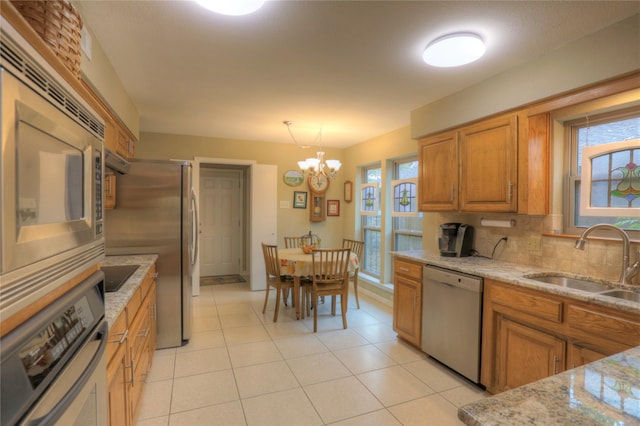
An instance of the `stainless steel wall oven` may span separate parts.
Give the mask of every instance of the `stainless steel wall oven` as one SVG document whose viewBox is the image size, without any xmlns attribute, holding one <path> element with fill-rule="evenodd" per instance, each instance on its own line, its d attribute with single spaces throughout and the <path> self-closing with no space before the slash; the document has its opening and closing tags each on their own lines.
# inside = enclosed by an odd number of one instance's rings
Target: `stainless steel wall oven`
<svg viewBox="0 0 640 426">
<path fill-rule="evenodd" d="M 1 96 L 0 207 L 0 319 L 7 318 L 96 263 L 104 257 L 102 177 L 104 168 L 103 159 L 104 122 L 72 89 L 3 18 L 0 22 L 0 90 Z"/>
<path fill-rule="evenodd" d="M 108 335 L 104 304 L 104 273 L 97 271 L 80 284 L 2 338 L 0 342 L 0 407 L 0 422 L 3 426 L 19 424 L 32 425 L 105 425 L 107 421 L 106 347 Z"/>
</svg>

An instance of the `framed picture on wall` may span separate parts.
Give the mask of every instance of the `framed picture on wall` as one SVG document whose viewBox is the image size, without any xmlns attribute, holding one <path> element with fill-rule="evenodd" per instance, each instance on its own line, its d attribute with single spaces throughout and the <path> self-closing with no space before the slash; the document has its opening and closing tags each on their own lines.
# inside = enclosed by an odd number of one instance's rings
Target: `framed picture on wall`
<svg viewBox="0 0 640 426">
<path fill-rule="evenodd" d="M 344 184 L 344 201 L 348 203 L 352 202 L 353 185 L 351 181 L 346 181 Z"/>
<path fill-rule="evenodd" d="M 340 201 L 338 200 L 327 200 L 327 216 L 339 216 L 340 214 Z"/>
<path fill-rule="evenodd" d="M 294 191 L 294 195 L 293 208 L 306 209 L 307 207 L 307 192 L 299 191 Z"/>
</svg>

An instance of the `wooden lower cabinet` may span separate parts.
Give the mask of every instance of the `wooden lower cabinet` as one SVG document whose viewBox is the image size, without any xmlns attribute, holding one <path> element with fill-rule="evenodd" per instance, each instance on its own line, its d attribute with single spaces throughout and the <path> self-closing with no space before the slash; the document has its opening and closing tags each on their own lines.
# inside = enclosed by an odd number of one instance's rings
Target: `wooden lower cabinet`
<svg viewBox="0 0 640 426">
<path fill-rule="evenodd" d="M 131 425 L 135 423 L 143 391 L 146 378 L 150 370 L 154 352 L 156 347 L 157 325 L 155 310 L 156 302 L 155 265 L 150 270 L 140 287 L 134 294 L 125 309 L 116 320 L 110 331 L 107 349 L 108 363 L 107 367 L 109 418 L 109 424 L 114 426 Z"/>
<path fill-rule="evenodd" d="M 484 287 L 482 362 L 481 367 L 481 383 L 492 393 L 499 393 L 614 354 L 640 345 L 640 318 L 637 314 L 536 290 L 527 289 L 485 278 Z"/>
<path fill-rule="evenodd" d="M 129 414 L 130 416 L 129 403 L 128 386 L 130 374 L 128 370 L 128 359 L 127 355 L 126 344 L 122 344 L 117 350 L 114 356 L 110 361 L 107 368 L 108 386 L 108 406 L 109 424 L 114 425 L 125 425 L 129 424 Z"/>
<path fill-rule="evenodd" d="M 562 339 L 503 317 L 499 315 L 497 329 L 497 338 L 498 356 L 496 362 L 497 383 L 501 391 L 511 389 L 544 378 L 557 373 L 564 369 L 564 358 L 566 342 Z"/>
<path fill-rule="evenodd" d="M 399 259 L 396 259 L 394 266 L 394 298 L 393 321 L 393 327 L 400 337 L 419 348 L 421 341 L 422 297 L 422 269 L 424 265 Z"/>
<path fill-rule="evenodd" d="M 575 343 L 571 343 L 568 348 L 567 368 L 573 368 L 597 361 L 611 355 L 610 351 L 596 350 L 585 347 Z"/>
</svg>

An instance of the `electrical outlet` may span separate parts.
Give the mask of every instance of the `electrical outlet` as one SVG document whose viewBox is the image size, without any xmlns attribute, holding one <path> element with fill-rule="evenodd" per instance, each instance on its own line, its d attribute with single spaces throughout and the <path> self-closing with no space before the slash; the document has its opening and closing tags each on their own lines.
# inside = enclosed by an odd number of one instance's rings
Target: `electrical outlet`
<svg viewBox="0 0 640 426">
<path fill-rule="evenodd" d="M 528 240 L 528 250 L 531 251 L 541 251 L 541 238 L 535 237 L 529 237 Z"/>
</svg>

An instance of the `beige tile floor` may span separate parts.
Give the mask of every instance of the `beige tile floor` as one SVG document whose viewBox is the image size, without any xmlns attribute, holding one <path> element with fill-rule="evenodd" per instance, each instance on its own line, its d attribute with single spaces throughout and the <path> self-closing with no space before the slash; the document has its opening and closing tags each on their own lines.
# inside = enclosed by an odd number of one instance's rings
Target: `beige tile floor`
<svg viewBox="0 0 640 426">
<path fill-rule="evenodd" d="M 202 287 L 200 296 L 193 298 L 193 336 L 187 346 L 155 351 L 152 369 L 146 383 L 136 425 L 263 425 L 274 426 L 297 425 L 460 425 L 457 415 L 457 407 L 486 396 L 485 392 L 398 339 L 392 329 L 392 313 L 390 308 L 360 295 L 361 309 L 356 309 L 354 297 L 349 298 L 348 329 L 343 330 L 340 316 L 329 316 L 329 303 L 319 306 L 318 333 L 313 333 L 313 317 L 295 321 L 294 309 L 282 305 L 278 322 L 273 324 L 274 291 L 270 292 L 271 298 L 266 313 L 262 314 L 264 292 L 251 292 L 246 284 L 227 284 Z"/>
</svg>

